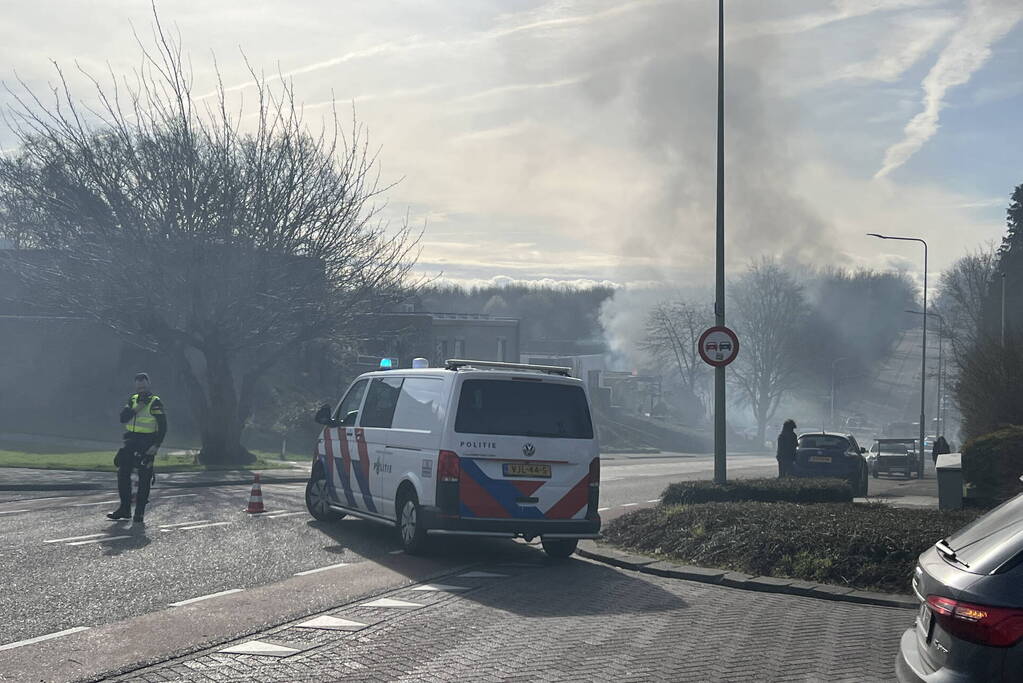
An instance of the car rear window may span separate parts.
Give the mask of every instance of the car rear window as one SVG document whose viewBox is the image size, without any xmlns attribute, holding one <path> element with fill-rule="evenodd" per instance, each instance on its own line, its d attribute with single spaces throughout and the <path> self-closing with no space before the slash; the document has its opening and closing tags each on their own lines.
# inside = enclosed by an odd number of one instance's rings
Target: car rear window
<svg viewBox="0 0 1023 683">
<path fill-rule="evenodd" d="M 1023 494 L 1020 494 L 964 527 L 946 539 L 946 544 L 956 552 L 956 559 L 967 564 L 970 572 L 982 574 L 989 574 L 1004 564 L 1020 556 L 1023 551 Z"/>
<path fill-rule="evenodd" d="M 841 450 L 846 450 L 849 446 L 849 442 L 844 437 L 827 435 L 804 435 L 799 438 L 798 443 L 799 448 L 825 449 L 832 450 L 836 449 Z"/>
<path fill-rule="evenodd" d="M 545 381 L 487 380 L 467 379 L 462 384 L 454 430 L 460 433 L 582 439 L 593 439 L 593 428 L 583 387 Z"/>
<path fill-rule="evenodd" d="M 881 444 L 878 451 L 883 454 L 893 454 L 906 455 L 908 452 L 908 447 L 904 444 Z"/>
</svg>

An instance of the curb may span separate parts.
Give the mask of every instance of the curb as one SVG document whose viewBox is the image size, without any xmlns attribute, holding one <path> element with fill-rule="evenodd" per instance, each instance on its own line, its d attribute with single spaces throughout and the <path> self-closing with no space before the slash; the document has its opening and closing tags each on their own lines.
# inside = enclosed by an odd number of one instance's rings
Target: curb
<svg viewBox="0 0 1023 683">
<path fill-rule="evenodd" d="M 850 587 L 808 582 L 795 579 L 755 576 L 727 570 L 692 566 L 599 546 L 592 541 L 582 541 L 576 552 L 582 557 L 620 568 L 657 576 L 711 584 L 744 590 L 793 595 L 843 602 L 917 610 L 920 602 L 914 596 L 855 590 Z"/>
<path fill-rule="evenodd" d="M 104 484 L 86 483 L 76 483 L 0 484 L 0 491 L 116 491 L 116 473 L 111 473 L 114 480 L 114 486 Z M 167 489 L 174 488 L 204 488 L 224 486 L 249 485 L 253 483 L 251 478 L 243 479 L 190 482 L 161 482 L 158 471 L 157 485 L 154 490 L 161 488 Z M 300 477 L 280 477 L 266 478 L 261 475 L 261 484 L 268 484 L 306 483 L 309 479 L 308 475 Z"/>
</svg>

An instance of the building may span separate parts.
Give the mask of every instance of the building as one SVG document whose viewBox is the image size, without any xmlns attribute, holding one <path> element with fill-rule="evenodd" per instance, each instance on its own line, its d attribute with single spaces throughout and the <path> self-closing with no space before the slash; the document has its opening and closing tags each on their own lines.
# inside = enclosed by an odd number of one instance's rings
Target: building
<svg viewBox="0 0 1023 683">
<path fill-rule="evenodd" d="M 414 357 L 425 357 L 436 367 L 451 358 L 461 358 L 510 362 L 518 362 L 520 353 L 520 327 L 518 319 L 471 313 L 395 312 L 366 317 L 363 321 L 371 332 L 362 347 L 364 355 L 359 357 L 359 365 L 376 367 L 382 357 L 391 358 L 395 367 L 409 367 Z"/>
</svg>

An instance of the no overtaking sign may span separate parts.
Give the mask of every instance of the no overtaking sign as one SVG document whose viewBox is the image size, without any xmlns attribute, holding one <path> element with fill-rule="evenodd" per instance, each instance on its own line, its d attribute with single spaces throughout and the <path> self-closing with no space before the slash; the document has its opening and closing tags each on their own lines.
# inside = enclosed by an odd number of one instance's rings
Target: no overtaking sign
<svg viewBox="0 0 1023 683">
<path fill-rule="evenodd" d="M 701 357 L 707 364 L 717 367 L 729 365 L 736 358 L 739 348 L 739 342 L 736 334 L 726 326 L 716 326 L 708 329 L 701 335 L 698 344 L 698 350 Z"/>
</svg>

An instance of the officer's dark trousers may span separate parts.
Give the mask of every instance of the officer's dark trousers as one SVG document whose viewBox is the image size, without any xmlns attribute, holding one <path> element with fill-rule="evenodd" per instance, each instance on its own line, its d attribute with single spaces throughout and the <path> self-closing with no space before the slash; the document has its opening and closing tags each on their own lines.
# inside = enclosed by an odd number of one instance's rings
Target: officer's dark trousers
<svg viewBox="0 0 1023 683">
<path fill-rule="evenodd" d="M 154 436 L 135 436 L 127 439 L 124 446 L 118 452 L 115 458 L 118 469 L 118 489 L 120 501 L 120 509 L 127 513 L 131 513 L 131 477 L 133 470 L 138 472 L 138 489 L 135 510 L 135 517 L 143 517 L 149 495 L 153 472 L 153 467 L 151 461 L 147 467 L 143 462 L 146 452 L 155 442 Z"/>
<path fill-rule="evenodd" d="M 779 479 L 793 476 L 793 461 L 783 458 L 777 458 L 779 473 L 778 475 Z"/>
</svg>

